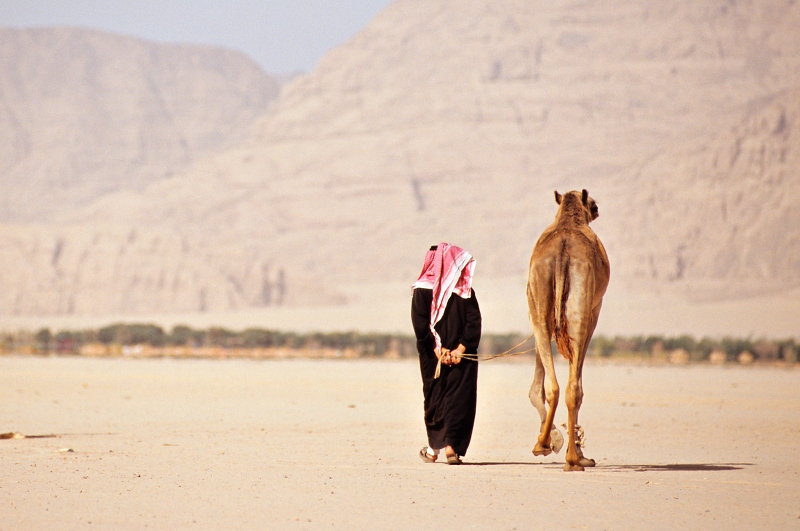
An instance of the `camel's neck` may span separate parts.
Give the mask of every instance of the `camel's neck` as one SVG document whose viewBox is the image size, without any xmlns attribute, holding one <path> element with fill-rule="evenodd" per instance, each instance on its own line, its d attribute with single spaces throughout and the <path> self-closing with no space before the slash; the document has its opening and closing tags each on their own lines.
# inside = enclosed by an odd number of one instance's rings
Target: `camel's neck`
<svg viewBox="0 0 800 531">
<path fill-rule="evenodd" d="M 578 227 L 588 224 L 586 212 L 578 198 L 572 195 L 565 195 L 556 217 L 556 224 L 561 227 Z"/>
</svg>

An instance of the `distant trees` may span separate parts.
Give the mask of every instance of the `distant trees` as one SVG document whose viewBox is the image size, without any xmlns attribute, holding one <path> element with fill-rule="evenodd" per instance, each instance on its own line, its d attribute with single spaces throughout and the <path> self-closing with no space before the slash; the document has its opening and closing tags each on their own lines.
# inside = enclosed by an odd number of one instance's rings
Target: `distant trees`
<svg viewBox="0 0 800 531">
<path fill-rule="evenodd" d="M 51 332 L 48 328 L 44 328 L 35 333 L 36 346 L 38 350 L 49 350 L 51 342 L 53 338 Z"/>
<path fill-rule="evenodd" d="M 361 356 L 383 356 L 390 352 L 398 356 L 409 356 L 417 352 L 413 337 L 403 335 L 348 332 L 317 333 L 303 334 L 256 328 L 249 328 L 239 332 L 220 327 L 212 327 L 205 330 L 194 329 L 185 325 L 177 325 L 169 332 L 154 324 L 131 324 L 117 323 L 96 330 L 72 331 L 62 331 L 54 336 L 49 329 L 42 329 L 32 336 L 23 332 L 6 335 L 0 347 L 7 352 L 28 350 L 43 353 L 48 352 L 69 353 L 78 351 L 82 345 L 95 342 L 108 346 L 126 346 L 147 345 L 151 347 L 181 346 L 192 347 L 214 347 L 235 349 L 262 348 L 313 349 L 325 348 L 340 349 L 353 349 Z"/>
<path fill-rule="evenodd" d="M 675 337 L 652 336 L 616 337 L 595 336 L 590 343 L 588 355 L 601 357 L 618 356 L 628 356 L 657 359 L 672 351 L 680 349 L 687 351 L 692 361 L 707 361 L 712 352 L 719 351 L 725 354 L 727 361 L 736 361 L 742 352 L 752 352 L 756 359 L 763 361 L 782 361 L 797 362 L 800 346 L 794 339 L 776 340 L 761 339 L 757 340 L 727 337 L 719 339 L 707 338 L 696 339 L 687 335 Z"/>
<path fill-rule="evenodd" d="M 99 342 L 106 344 L 131 345 L 136 345 L 147 344 L 151 346 L 157 347 L 165 345 L 167 341 L 167 336 L 162 328 L 156 325 L 150 324 L 115 324 L 100 329 L 97 333 L 97 338 Z"/>
</svg>

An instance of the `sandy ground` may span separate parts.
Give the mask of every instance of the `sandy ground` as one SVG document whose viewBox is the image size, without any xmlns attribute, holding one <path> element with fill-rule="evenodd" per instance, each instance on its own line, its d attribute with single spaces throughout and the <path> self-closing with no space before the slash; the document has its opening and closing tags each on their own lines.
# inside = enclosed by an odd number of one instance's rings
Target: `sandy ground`
<svg viewBox="0 0 800 531">
<path fill-rule="evenodd" d="M 480 373 L 478 417 L 472 445 L 462 467 L 423 463 L 416 454 L 424 442 L 419 371 L 415 361 L 95 359 L 0 356 L 0 431 L 59 437 L 0 440 L 0 530 L 55 529 L 800 529 L 800 368 L 709 366 L 664 367 L 594 363 L 585 368 L 585 401 L 580 420 L 587 433 L 587 455 L 598 460 L 598 466 L 583 473 L 563 473 L 563 455 L 535 458 L 530 452 L 538 422 L 526 396 L 533 369 L 531 362 L 483 362 Z M 556 421 L 566 420 L 562 403 Z"/>
</svg>

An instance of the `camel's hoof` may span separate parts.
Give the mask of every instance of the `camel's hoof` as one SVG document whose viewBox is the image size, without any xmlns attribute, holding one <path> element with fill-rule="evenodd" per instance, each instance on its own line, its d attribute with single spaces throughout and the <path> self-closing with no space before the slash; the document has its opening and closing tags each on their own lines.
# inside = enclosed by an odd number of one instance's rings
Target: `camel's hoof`
<svg viewBox="0 0 800 531">
<path fill-rule="evenodd" d="M 584 467 L 592 467 L 596 466 L 596 463 L 594 459 L 587 458 L 583 457 L 582 456 L 579 460 L 580 465 Z"/>
<path fill-rule="evenodd" d="M 568 463 L 566 463 L 563 470 L 568 472 L 571 471 L 584 471 L 584 466 L 583 466 L 579 464 L 571 465 Z"/>
<path fill-rule="evenodd" d="M 537 442 L 532 451 L 535 456 L 546 456 L 552 454 L 552 448 L 544 446 Z"/>
<path fill-rule="evenodd" d="M 551 447 L 554 452 L 558 454 L 562 448 L 564 444 L 564 437 L 558 429 L 554 427 L 551 431 L 550 437 L 551 439 Z"/>
</svg>

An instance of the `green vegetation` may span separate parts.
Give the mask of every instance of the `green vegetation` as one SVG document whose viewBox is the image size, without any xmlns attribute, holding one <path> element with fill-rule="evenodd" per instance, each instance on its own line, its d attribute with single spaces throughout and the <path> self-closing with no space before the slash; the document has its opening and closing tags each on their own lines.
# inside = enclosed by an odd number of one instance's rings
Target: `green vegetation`
<svg viewBox="0 0 800 531">
<path fill-rule="evenodd" d="M 240 349 L 267 349 L 272 348 L 295 349 L 352 349 L 357 356 L 380 357 L 392 352 L 401 357 L 413 356 L 416 352 L 416 342 L 412 336 L 395 334 L 363 334 L 354 332 L 317 333 L 303 334 L 255 328 L 249 328 L 240 332 L 218 327 L 201 330 L 182 325 L 175 326 L 169 333 L 155 324 L 130 324 L 118 323 L 95 330 L 60 331 L 56 334 L 45 328 L 33 334 L 26 331 L 3 334 L 0 338 L 0 352 L 78 354 L 85 345 L 99 344 L 105 346 L 147 346 L 157 348 L 174 347 Z"/>
<path fill-rule="evenodd" d="M 317 333 L 304 334 L 255 328 L 238 331 L 215 327 L 204 330 L 178 325 L 169 332 L 154 324 L 131 324 L 117 323 L 97 330 L 61 331 L 54 333 L 46 328 L 34 332 L 22 331 L 0 335 L 0 353 L 79 354 L 85 346 L 98 345 L 108 348 L 146 346 L 155 349 L 168 349 L 173 347 L 231 349 L 277 349 L 347 351 L 354 357 L 416 357 L 416 342 L 412 335 L 347 332 Z M 710 356 L 718 362 L 739 360 L 742 353 L 757 361 L 776 361 L 797 362 L 800 346 L 794 339 L 779 340 L 728 338 L 717 339 L 705 338 L 697 339 L 691 336 L 667 337 L 660 336 L 608 337 L 599 335 L 592 339 L 587 356 L 601 358 L 626 358 L 667 360 L 676 352 L 680 352 L 681 359 L 698 362 L 708 361 Z M 533 348 L 533 340 L 524 342 L 527 336 L 515 333 L 503 334 L 484 334 L 479 351 L 483 354 L 496 354 L 508 351 L 516 346 L 515 353 Z"/>
<path fill-rule="evenodd" d="M 612 338 L 595 335 L 590 344 L 588 355 L 602 357 L 623 356 L 654 359 L 667 358 L 670 353 L 680 349 L 687 352 L 691 361 L 708 361 L 712 352 L 723 353 L 726 361 L 736 361 L 743 352 L 750 352 L 755 360 L 768 361 L 784 360 L 790 362 L 797 362 L 800 346 L 794 339 L 776 340 L 761 339 L 757 340 L 725 337 L 721 339 L 703 338 L 699 340 L 687 335 L 677 337 L 647 336 L 623 337 L 619 336 Z"/>
</svg>

